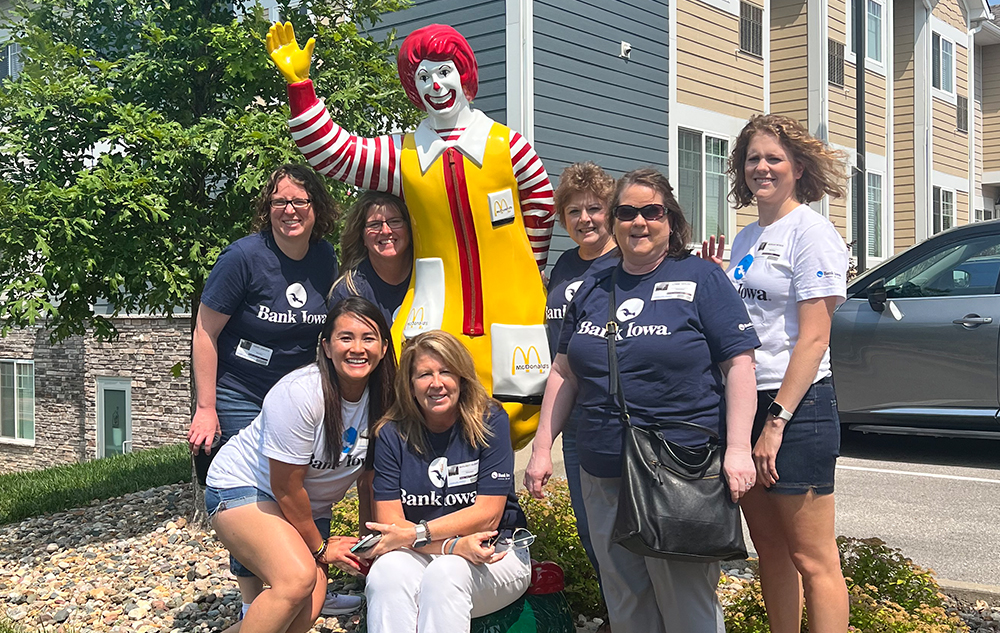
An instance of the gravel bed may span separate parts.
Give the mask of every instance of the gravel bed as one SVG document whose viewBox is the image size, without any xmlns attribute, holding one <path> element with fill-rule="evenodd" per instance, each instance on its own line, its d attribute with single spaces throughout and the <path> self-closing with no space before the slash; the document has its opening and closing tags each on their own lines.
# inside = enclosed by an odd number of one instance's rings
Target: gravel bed
<svg viewBox="0 0 1000 633">
<path fill-rule="evenodd" d="M 52 633 L 127 632 L 182 632 L 219 631 L 234 622 L 241 604 L 236 583 L 228 571 L 228 553 L 211 532 L 188 526 L 186 517 L 193 502 L 189 484 L 165 486 L 76 509 L 0 527 L 0 614 L 31 629 L 43 627 Z M 950 598 L 949 608 L 960 615 L 973 633 L 1000 633 L 1000 604 L 972 603 Z M 725 577 L 719 591 L 723 598 L 753 579 L 747 562 L 724 566 Z M 320 618 L 313 630 L 318 633 L 352 631 L 357 627 L 358 615 Z M 579 617 L 577 632 L 594 633 L 603 621 Z M 361 587 L 350 581 L 338 583 L 338 590 L 357 593 Z"/>
</svg>

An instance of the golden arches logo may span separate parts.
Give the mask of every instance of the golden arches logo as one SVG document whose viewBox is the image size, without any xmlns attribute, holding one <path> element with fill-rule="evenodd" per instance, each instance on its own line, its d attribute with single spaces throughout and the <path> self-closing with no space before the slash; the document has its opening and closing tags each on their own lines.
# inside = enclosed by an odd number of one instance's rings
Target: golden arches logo
<svg viewBox="0 0 1000 633">
<path fill-rule="evenodd" d="M 496 199 L 493 204 L 493 213 L 494 217 L 496 217 L 509 213 L 513 208 L 511 204 L 507 201 L 503 199 Z"/>
<path fill-rule="evenodd" d="M 428 324 L 425 318 L 425 311 L 423 306 L 411 309 L 407 323 L 408 326 L 422 327 Z"/>
<path fill-rule="evenodd" d="M 518 345 L 514 350 L 512 361 L 511 375 L 513 375 L 518 371 L 523 371 L 529 373 L 533 370 L 537 369 L 539 374 L 543 373 L 548 369 L 549 365 L 542 362 L 538 349 L 534 346 L 529 346 L 526 350 Z M 533 353 L 537 362 L 533 364 L 530 362 Z M 517 363 L 519 353 L 521 358 L 522 364 Z"/>
</svg>

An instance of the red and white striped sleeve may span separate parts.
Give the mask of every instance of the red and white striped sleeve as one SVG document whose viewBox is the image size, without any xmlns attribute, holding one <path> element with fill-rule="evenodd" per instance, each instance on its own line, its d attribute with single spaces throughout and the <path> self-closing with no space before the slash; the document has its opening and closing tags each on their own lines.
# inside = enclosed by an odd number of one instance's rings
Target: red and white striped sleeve
<svg viewBox="0 0 1000 633">
<path fill-rule="evenodd" d="M 541 161 L 536 152 L 523 136 L 512 130 L 510 141 L 511 162 L 518 185 L 521 208 L 529 241 L 537 264 L 541 269 L 546 265 L 555 217 L 552 185 Z"/>
<path fill-rule="evenodd" d="M 311 80 L 288 85 L 291 116 L 289 122 L 292 138 L 312 167 L 326 176 L 355 185 L 360 188 L 388 192 L 401 197 L 400 155 L 402 136 L 397 134 L 368 138 L 353 135 L 334 123 L 322 101 L 317 98 Z"/>
</svg>

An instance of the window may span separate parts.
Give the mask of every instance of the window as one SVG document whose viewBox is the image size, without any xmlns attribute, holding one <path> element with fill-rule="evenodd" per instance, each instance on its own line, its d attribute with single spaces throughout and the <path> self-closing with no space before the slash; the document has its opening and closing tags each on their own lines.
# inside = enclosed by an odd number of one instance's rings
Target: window
<svg viewBox="0 0 1000 633">
<path fill-rule="evenodd" d="M 1000 249 L 997 236 L 987 236 L 946 246 L 901 271 L 885 283 L 887 298 L 963 296 L 995 294 L 1000 270 L 1000 258 L 997 254 Z"/>
<path fill-rule="evenodd" d="M 840 87 L 844 87 L 844 44 L 830 39 L 828 42 L 828 80 L 830 84 Z"/>
<path fill-rule="evenodd" d="M 21 49 L 19 44 L 13 43 L 0 49 L 0 79 L 8 78 L 15 79 L 20 73 L 23 67 L 23 63 L 20 54 Z"/>
<path fill-rule="evenodd" d="M 954 92 L 954 44 L 937 33 L 933 33 L 932 38 L 932 84 L 934 88 L 950 93 Z"/>
<path fill-rule="evenodd" d="M 968 105 L 968 99 L 960 95 L 957 96 L 956 111 L 956 127 L 958 131 L 965 132 L 969 132 Z"/>
<path fill-rule="evenodd" d="M 692 225 L 692 239 L 696 244 L 711 235 L 729 234 L 728 225 L 729 206 L 727 200 L 728 178 L 726 172 L 728 156 L 728 141 L 693 131 L 681 129 L 678 134 L 679 178 L 678 201 Z"/>
<path fill-rule="evenodd" d="M 975 210 L 975 221 L 979 222 L 1000 219 L 1000 212 L 995 205 L 984 208 Z"/>
<path fill-rule="evenodd" d="M 27 440 L 34 440 L 34 380 L 33 363 L 29 361 L 0 361 L 0 438 Z"/>
<path fill-rule="evenodd" d="M 740 11 L 740 50 L 758 57 L 762 57 L 763 45 L 762 8 L 746 2 L 741 2 Z"/>
<path fill-rule="evenodd" d="M 867 178 L 866 205 L 867 209 L 866 240 L 868 245 L 867 256 L 878 258 L 884 257 L 883 250 L 883 239 L 882 235 L 884 223 L 883 212 L 883 189 L 882 185 L 883 175 L 869 172 Z M 858 233 L 857 228 L 856 200 L 852 194 L 851 199 L 852 240 L 855 244 L 855 252 L 857 252 Z"/>
<path fill-rule="evenodd" d="M 935 186 L 933 189 L 933 233 L 937 233 L 954 227 L 954 192 Z"/>
<path fill-rule="evenodd" d="M 864 0 L 866 8 L 866 28 L 865 33 L 867 58 L 880 64 L 883 62 L 883 4 L 877 0 Z M 851 52 L 857 55 L 858 49 L 859 35 L 855 28 L 853 17 L 851 17 Z M 857 10 L 858 0 L 852 0 L 851 7 L 851 16 Z"/>
</svg>

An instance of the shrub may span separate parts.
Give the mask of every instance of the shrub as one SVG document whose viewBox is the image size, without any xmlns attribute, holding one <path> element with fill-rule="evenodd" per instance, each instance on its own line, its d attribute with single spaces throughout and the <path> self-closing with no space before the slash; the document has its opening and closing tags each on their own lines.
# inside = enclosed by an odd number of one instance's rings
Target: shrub
<svg viewBox="0 0 1000 633">
<path fill-rule="evenodd" d="M 559 564 L 565 575 L 565 593 L 573 613 L 593 617 L 601 616 L 606 612 L 594 569 L 579 539 L 576 529 L 576 520 L 572 508 L 566 479 L 552 478 L 545 488 L 546 497 L 541 500 L 534 499 L 523 489 L 519 494 L 519 501 L 527 517 L 528 527 L 537 537 L 530 549 L 532 558 L 539 561 L 550 560 Z"/>
<path fill-rule="evenodd" d="M 897 549 L 890 548 L 878 538 L 859 539 L 843 537 L 837 538 L 843 574 L 857 583 L 873 587 L 877 598 L 894 602 L 909 611 L 925 606 L 938 607 L 943 604 L 943 596 L 933 578 L 933 572 L 919 567 Z"/>
<path fill-rule="evenodd" d="M 10 523 L 41 514 L 57 512 L 86 505 L 94 500 L 103 500 L 168 484 L 189 481 L 191 473 L 191 458 L 186 443 L 42 470 L 0 475 L 0 524 Z"/>
</svg>

